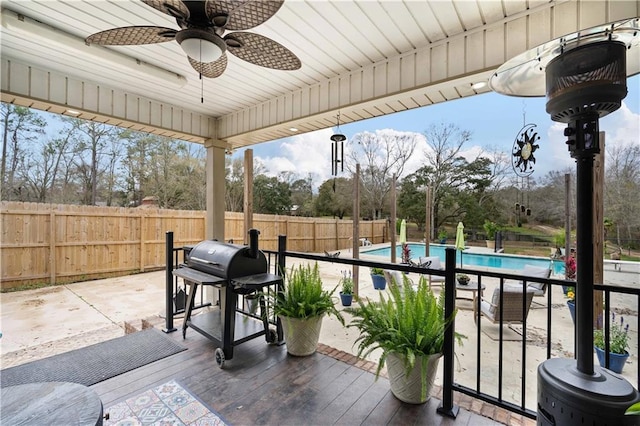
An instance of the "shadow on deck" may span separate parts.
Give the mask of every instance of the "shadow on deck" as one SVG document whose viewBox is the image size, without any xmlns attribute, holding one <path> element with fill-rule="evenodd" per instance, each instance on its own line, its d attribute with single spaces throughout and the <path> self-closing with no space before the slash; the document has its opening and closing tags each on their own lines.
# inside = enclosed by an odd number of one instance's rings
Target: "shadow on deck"
<svg viewBox="0 0 640 426">
<path fill-rule="evenodd" d="M 170 333 L 171 338 L 187 346 L 187 350 L 91 386 L 101 398 L 107 414 L 108 407 L 152 387 L 173 379 L 186 387 L 204 402 L 217 411 L 233 425 L 330 425 L 391 424 L 454 425 L 534 424 L 530 420 L 463 395 L 456 394 L 456 402 L 461 408 L 456 420 L 442 416 L 435 411 L 440 404 L 437 393 L 424 405 L 413 405 L 402 403 L 391 394 L 388 381 L 384 376 L 375 381 L 375 363 L 360 360 L 350 354 L 322 345 L 313 356 L 297 358 L 288 355 L 285 346 L 270 346 L 260 338 L 235 346 L 233 359 L 227 361 L 223 369 L 218 368 L 214 357 L 215 347 L 213 343 L 190 329 L 185 340 L 181 339 L 181 332 Z"/>
</svg>

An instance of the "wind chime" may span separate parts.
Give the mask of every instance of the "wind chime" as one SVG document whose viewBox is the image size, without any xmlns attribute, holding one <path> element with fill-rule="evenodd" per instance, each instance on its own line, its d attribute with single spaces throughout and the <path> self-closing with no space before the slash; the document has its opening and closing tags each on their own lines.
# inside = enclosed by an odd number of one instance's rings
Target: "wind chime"
<svg viewBox="0 0 640 426">
<path fill-rule="evenodd" d="M 512 165 L 517 178 L 518 193 L 515 205 L 515 210 L 518 228 L 522 225 L 522 215 L 530 216 L 532 211 L 529 202 L 530 176 L 534 171 L 535 160 L 534 152 L 540 147 L 536 142 L 541 139 L 537 132 L 535 124 L 525 124 L 518 134 L 513 144 L 512 159 Z M 526 204 L 524 191 L 526 186 Z"/>
<path fill-rule="evenodd" d="M 344 141 L 346 140 L 346 136 L 340 133 L 340 115 L 338 112 L 337 119 L 337 127 L 336 129 L 337 133 L 333 134 L 330 138 L 332 142 L 331 149 L 331 158 L 332 176 L 334 176 L 333 187 L 334 194 L 336 190 L 336 177 L 339 172 L 344 172 Z"/>
</svg>

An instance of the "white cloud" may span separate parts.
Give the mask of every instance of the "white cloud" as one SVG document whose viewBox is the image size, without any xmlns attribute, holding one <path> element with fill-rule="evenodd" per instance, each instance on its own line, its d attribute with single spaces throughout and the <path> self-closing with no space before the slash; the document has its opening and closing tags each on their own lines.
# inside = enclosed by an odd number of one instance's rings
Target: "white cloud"
<svg viewBox="0 0 640 426">
<path fill-rule="evenodd" d="M 291 137 L 285 139 L 272 150 L 281 154 L 276 156 L 270 156 L 264 153 L 255 159 L 265 166 L 268 175 L 274 176 L 282 172 L 292 172 L 302 179 L 310 175 L 316 188 L 331 176 L 331 144 L 330 137 L 334 132 L 330 128 Z"/>
<path fill-rule="evenodd" d="M 315 189 L 323 182 L 331 177 L 331 144 L 330 137 L 336 130 L 330 128 L 295 136 L 273 143 L 255 147 L 256 152 L 255 161 L 263 164 L 270 175 L 274 176 L 281 172 L 293 172 L 302 179 L 311 174 Z M 555 170 L 561 171 L 575 166 L 575 160 L 570 156 L 564 135 L 565 123 L 548 121 L 540 126 L 540 149 L 537 153 L 534 178 L 538 179 Z M 620 109 L 600 120 L 600 130 L 607 133 L 606 143 L 608 147 L 620 144 L 640 144 L 640 114 L 632 112 L 624 102 Z M 420 138 L 415 151 L 406 166 L 402 177 L 414 172 L 425 164 L 425 152 L 427 146 L 424 134 L 416 133 Z M 474 144 L 463 149 L 460 154 L 470 161 L 476 158 L 481 152 L 492 148 Z M 388 128 L 371 131 L 377 134 L 407 133 Z M 511 155 L 511 141 L 498 147 L 504 151 L 507 156 Z M 345 159 L 350 149 L 350 139 L 345 144 Z"/>
<path fill-rule="evenodd" d="M 640 114 L 632 112 L 623 101 L 621 108 L 615 112 L 610 114 L 602 119 L 600 123 L 600 130 L 606 132 L 606 139 L 605 143 L 607 146 L 612 145 L 628 145 L 640 143 Z"/>
</svg>

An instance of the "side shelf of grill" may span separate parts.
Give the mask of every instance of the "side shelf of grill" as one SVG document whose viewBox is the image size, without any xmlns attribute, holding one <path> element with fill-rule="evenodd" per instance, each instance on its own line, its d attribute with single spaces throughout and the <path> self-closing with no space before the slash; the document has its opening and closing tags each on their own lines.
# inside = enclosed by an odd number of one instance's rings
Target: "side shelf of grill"
<svg viewBox="0 0 640 426">
<path fill-rule="evenodd" d="M 186 281 L 190 282 L 194 282 L 200 285 L 218 285 L 220 286 L 226 284 L 226 279 L 217 277 L 210 274 L 204 273 L 194 269 L 186 267 L 180 267 L 172 271 L 174 276 L 182 278 Z"/>
</svg>

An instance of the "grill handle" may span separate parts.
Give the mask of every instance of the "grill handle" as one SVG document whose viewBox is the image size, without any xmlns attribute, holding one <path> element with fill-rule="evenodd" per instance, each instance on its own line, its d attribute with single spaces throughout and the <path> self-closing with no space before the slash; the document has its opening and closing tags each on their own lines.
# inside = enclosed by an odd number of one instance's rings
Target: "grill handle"
<svg viewBox="0 0 640 426">
<path fill-rule="evenodd" d="M 220 265 L 220 263 L 204 259 L 197 257 L 191 256 L 190 259 L 199 262 L 211 265 Z"/>
<path fill-rule="evenodd" d="M 249 257 L 256 259 L 258 258 L 258 237 L 260 233 L 260 231 L 252 228 L 248 231 L 249 237 Z"/>
</svg>

